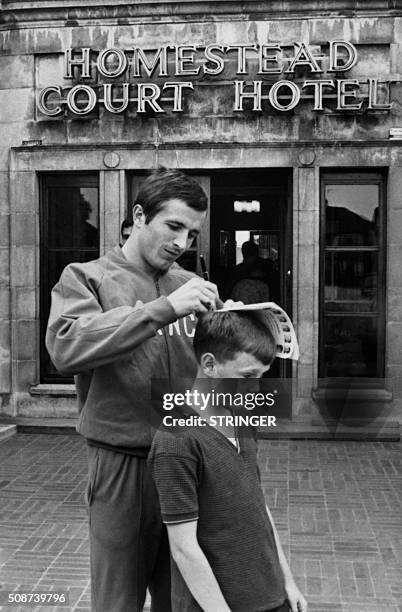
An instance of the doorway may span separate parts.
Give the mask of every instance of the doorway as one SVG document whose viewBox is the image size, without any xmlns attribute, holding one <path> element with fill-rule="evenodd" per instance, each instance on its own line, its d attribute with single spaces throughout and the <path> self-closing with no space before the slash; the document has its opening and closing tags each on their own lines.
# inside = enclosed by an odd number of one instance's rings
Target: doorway
<svg viewBox="0 0 402 612">
<path fill-rule="evenodd" d="M 210 234 L 210 279 L 218 285 L 219 293 L 224 299 L 232 298 L 245 300 L 244 296 L 250 296 L 249 302 L 266 301 L 275 301 L 292 316 L 292 253 L 291 192 L 291 169 L 270 169 L 256 170 L 221 171 L 211 175 L 210 192 L 211 205 Z M 291 369 L 285 360 L 276 360 L 271 370 L 270 376 L 281 378 L 290 376 Z"/>
</svg>

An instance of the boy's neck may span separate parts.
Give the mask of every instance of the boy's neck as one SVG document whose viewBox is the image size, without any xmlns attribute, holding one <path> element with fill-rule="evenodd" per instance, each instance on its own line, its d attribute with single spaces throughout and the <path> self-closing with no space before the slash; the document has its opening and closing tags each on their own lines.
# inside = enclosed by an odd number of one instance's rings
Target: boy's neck
<svg viewBox="0 0 402 612">
<path fill-rule="evenodd" d="M 220 392 L 218 387 L 219 383 L 219 379 L 207 377 L 199 369 L 192 388 L 192 395 L 193 401 L 190 405 L 192 409 L 196 412 L 213 427 L 221 432 L 227 437 L 235 437 L 234 427 L 230 426 L 215 424 L 211 421 L 210 417 L 215 416 L 231 416 L 230 407 L 222 405 L 216 402 L 216 394 Z"/>
</svg>

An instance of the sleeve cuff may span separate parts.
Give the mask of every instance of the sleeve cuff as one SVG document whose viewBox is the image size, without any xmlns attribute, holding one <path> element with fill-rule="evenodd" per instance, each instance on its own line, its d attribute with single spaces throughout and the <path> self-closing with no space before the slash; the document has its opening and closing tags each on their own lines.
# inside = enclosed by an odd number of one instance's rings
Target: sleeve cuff
<svg viewBox="0 0 402 612">
<path fill-rule="evenodd" d="M 166 514 L 162 513 L 163 524 L 174 524 L 194 521 L 198 519 L 198 512 L 187 512 L 189 513 L 171 514 Z"/>
<path fill-rule="evenodd" d="M 177 320 L 177 315 L 172 306 L 165 295 L 145 305 L 151 318 L 156 330 L 164 326 Z"/>
</svg>

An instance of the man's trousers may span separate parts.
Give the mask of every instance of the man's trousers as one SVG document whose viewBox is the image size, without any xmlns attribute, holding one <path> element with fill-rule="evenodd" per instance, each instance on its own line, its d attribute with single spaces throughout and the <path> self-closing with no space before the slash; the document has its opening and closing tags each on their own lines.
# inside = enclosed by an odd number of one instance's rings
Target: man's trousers
<svg viewBox="0 0 402 612">
<path fill-rule="evenodd" d="M 170 595 L 170 563 L 168 542 L 166 529 L 162 522 L 157 493 L 145 458 L 128 455 L 97 447 L 88 446 L 88 480 L 87 497 L 90 537 L 92 612 L 141 612 L 144 604 L 147 586 L 151 594 L 152 601 L 151 612 L 171 612 Z"/>
</svg>

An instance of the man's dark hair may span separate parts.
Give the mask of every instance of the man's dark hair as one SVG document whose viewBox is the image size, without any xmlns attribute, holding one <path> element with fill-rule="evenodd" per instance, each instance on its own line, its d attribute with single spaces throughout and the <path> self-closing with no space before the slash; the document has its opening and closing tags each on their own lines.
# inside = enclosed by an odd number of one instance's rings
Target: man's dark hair
<svg viewBox="0 0 402 612">
<path fill-rule="evenodd" d="M 242 254 L 244 259 L 248 259 L 252 257 L 257 257 L 259 253 L 259 248 L 257 244 L 255 242 L 251 241 L 247 241 L 242 244 L 241 248 Z"/>
<path fill-rule="evenodd" d="M 138 204 L 142 206 L 145 216 L 146 223 L 149 223 L 163 207 L 163 203 L 170 199 L 178 199 L 184 201 L 189 207 L 199 211 L 205 211 L 207 208 L 207 198 L 204 191 L 195 179 L 176 169 L 167 169 L 163 167 L 159 167 L 141 185 L 136 199 L 134 205 Z"/>
<path fill-rule="evenodd" d="M 193 342 L 197 360 L 200 361 L 202 355 L 208 352 L 212 352 L 218 361 L 223 362 L 234 359 L 239 352 L 244 352 L 252 355 L 265 365 L 271 364 L 275 357 L 276 351 L 276 343 L 273 335 L 263 318 L 256 313 L 232 311 L 228 312 L 209 312 L 200 316 L 196 328 Z"/>
<path fill-rule="evenodd" d="M 132 228 L 133 224 L 133 220 L 127 217 L 123 220 L 123 221 L 121 225 L 120 232 L 122 238 L 124 239 L 124 231 L 125 229 Z"/>
</svg>

